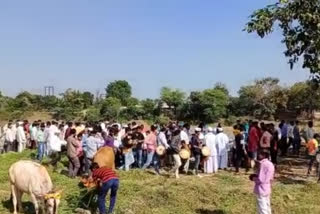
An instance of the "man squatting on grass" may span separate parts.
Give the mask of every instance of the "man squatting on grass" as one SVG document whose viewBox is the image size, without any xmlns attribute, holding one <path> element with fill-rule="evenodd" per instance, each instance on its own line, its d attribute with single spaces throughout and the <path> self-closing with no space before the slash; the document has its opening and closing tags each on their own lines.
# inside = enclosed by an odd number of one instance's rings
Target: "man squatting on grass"
<svg viewBox="0 0 320 214">
<path fill-rule="evenodd" d="M 91 167 L 93 180 L 99 183 L 98 198 L 98 205 L 100 214 L 104 214 L 108 213 L 109 214 L 113 213 L 114 205 L 115 207 L 117 193 L 119 186 L 119 179 L 116 173 L 113 169 L 105 167 L 101 167 L 100 169 L 97 163 L 93 163 Z M 105 204 L 106 202 L 106 197 L 107 195 L 109 190 L 111 190 L 110 201 L 109 209 L 107 213 Z"/>
<path fill-rule="evenodd" d="M 257 200 L 257 208 L 258 214 L 271 214 L 271 204 L 270 200 L 271 190 L 271 183 L 274 177 L 275 168 L 271 161 L 269 161 L 269 157 L 270 155 L 268 150 L 261 150 L 258 156 L 259 163 L 258 161 L 259 168 L 258 166 L 258 174 L 254 174 L 250 176 L 250 180 L 254 181 L 255 182 L 254 193 L 256 194 Z"/>
</svg>

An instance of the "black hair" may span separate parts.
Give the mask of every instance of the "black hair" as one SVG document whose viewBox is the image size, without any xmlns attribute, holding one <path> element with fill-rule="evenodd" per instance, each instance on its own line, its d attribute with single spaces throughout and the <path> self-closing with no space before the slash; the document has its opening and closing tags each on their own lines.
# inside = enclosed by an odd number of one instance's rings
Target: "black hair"
<svg viewBox="0 0 320 214">
<path fill-rule="evenodd" d="M 75 135 L 76 133 L 76 129 L 71 129 L 70 134 L 71 135 Z"/>
<path fill-rule="evenodd" d="M 260 155 L 262 155 L 265 159 L 269 159 L 270 155 L 270 154 L 269 150 L 263 149 L 260 151 Z"/>
<path fill-rule="evenodd" d="M 90 168 L 92 170 L 98 169 L 99 167 L 98 163 L 94 162 L 93 162 Z"/>
<path fill-rule="evenodd" d="M 313 123 L 314 122 L 310 121 L 309 120 L 308 125 L 310 128 L 313 127 Z"/>
</svg>

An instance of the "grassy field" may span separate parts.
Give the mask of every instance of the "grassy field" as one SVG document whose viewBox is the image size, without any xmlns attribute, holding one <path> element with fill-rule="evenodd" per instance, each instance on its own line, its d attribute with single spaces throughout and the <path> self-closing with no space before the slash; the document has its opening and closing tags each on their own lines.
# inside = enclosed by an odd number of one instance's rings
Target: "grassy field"
<svg viewBox="0 0 320 214">
<path fill-rule="evenodd" d="M 255 213 L 255 199 L 252 192 L 253 184 L 248 180 L 248 176 L 244 174 L 236 175 L 232 172 L 221 172 L 216 175 L 200 178 L 193 176 L 184 176 L 179 180 L 165 176 L 156 176 L 149 172 L 145 172 L 135 170 L 128 172 L 120 172 L 121 183 L 115 213 L 120 214 L 204 214 L 248 214 Z M 277 214 L 320 214 L 320 187 L 315 181 L 315 177 L 307 179 L 302 176 L 305 170 L 304 161 L 287 160 L 285 165 L 279 167 L 281 172 L 277 177 L 273 187 L 272 204 L 273 212 Z M 73 180 L 63 175 L 53 172 L 49 167 L 49 171 L 56 187 L 63 190 L 62 204 L 58 213 L 67 214 L 73 213 L 78 204 L 80 191 L 78 180 Z M 9 200 L 10 196 L 8 177 L 8 169 L 11 164 L 20 159 L 29 159 L 32 155 L 29 151 L 21 154 L 17 154 L 11 153 L 0 156 L 0 213 L 5 214 L 10 213 L 11 205 Z M 33 213 L 33 208 L 28 196 L 24 196 L 24 201 L 25 213 Z M 293 169 L 296 169 L 297 173 L 302 175 L 297 177 Z M 291 165 L 290 170 L 285 166 Z"/>
</svg>

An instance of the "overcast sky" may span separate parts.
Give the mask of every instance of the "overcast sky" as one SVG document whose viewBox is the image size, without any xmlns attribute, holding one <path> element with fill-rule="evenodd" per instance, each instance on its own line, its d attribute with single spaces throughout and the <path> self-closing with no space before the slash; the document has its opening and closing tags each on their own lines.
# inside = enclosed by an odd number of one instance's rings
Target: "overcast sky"
<svg viewBox="0 0 320 214">
<path fill-rule="evenodd" d="M 249 35 L 242 31 L 250 13 L 254 10 L 274 2 L 270 0 L 231 0 L 227 1 L 209 0 L 107 0 L 103 1 L 75 0 L 57 0 L 51 1 L 36 0 L 0 1 L 0 89 L 4 94 L 12 96 L 24 90 L 42 94 L 45 85 L 53 85 L 58 93 L 70 88 L 95 92 L 97 90 L 103 91 L 108 82 L 119 79 L 125 79 L 132 85 L 134 96 L 141 98 L 150 97 L 154 98 L 159 96 L 160 87 L 165 86 L 179 88 L 187 92 L 212 87 L 216 81 L 225 83 L 234 95 L 242 85 L 247 84 L 258 78 L 268 76 L 279 77 L 283 85 L 290 85 L 297 81 L 302 81 L 308 78 L 308 73 L 299 67 L 291 71 L 283 54 L 284 48 L 281 44 L 281 33 L 277 32 L 263 40 L 254 35 Z"/>
</svg>

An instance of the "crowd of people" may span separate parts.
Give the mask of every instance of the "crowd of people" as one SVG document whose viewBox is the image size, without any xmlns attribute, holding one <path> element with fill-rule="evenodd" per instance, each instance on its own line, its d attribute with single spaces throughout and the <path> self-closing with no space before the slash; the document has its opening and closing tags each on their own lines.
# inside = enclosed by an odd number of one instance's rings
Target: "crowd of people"
<svg viewBox="0 0 320 214">
<path fill-rule="evenodd" d="M 317 137 L 313 129 L 313 123 L 309 121 L 307 129 L 302 132 L 298 121 L 287 123 L 282 120 L 278 127 L 273 124 L 258 123 L 257 121 L 237 121 L 233 128 L 233 135 L 226 135 L 220 124 L 216 127 L 209 127 L 203 124 L 193 127 L 182 122 L 173 122 L 163 125 L 153 125 L 149 128 L 135 122 L 124 124 L 105 122 L 87 124 L 79 122 L 70 122 L 66 123 L 53 121 L 43 122 L 39 120 L 31 123 L 27 121 L 10 121 L 1 129 L 0 138 L 0 153 L 12 151 L 21 152 L 26 148 L 37 149 L 37 158 L 40 162 L 45 156 L 50 156 L 54 165 L 60 160 L 62 151 L 66 151 L 70 162 L 69 171 L 69 177 L 75 177 L 80 173 L 89 175 L 93 157 L 102 146 L 113 147 L 115 154 L 115 167 L 128 171 L 132 168 L 146 169 L 152 166 L 158 175 L 162 167 L 172 167 L 175 177 L 179 178 L 179 172 L 189 173 L 190 172 L 201 177 L 199 172 L 214 173 L 221 169 L 225 169 L 232 165 L 238 173 L 240 167 L 244 167 L 248 171 L 257 159 L 258 151 L 264 149 L 269 151 L 272 163 L 276 166 L 278 155 L 285 156 L 289 148 L 292 148 L 292 154 L 299 155 L 302 137 L 307 143 Z M 204 154 L 205 147 L 208 153 Z M 184 153 L 186 157 L 182 157 Z"/>
<path fill-rule="evenodd" d="M 104 204 L 105 196 L 110 187 L 114 192 L 111 203 L 111 211 L 113 210 L 116 192 L 119 184 L 117 175 L 110 169 L 100 169 L 93 161 L 95 155 L 101 147 L 110 147 L 114 151 L 115 167 L 120 170 L 128 171 L 134 168 L 145 170 L 152 167 L 157 175 L 165 171 L 171 171 L 178 180 L 180 173 L 191 174 L 202 177 L 202 172 L 207 174 L 214 173 L 232 166 L 237 174 L 242 166 L 247 171 L 257 165 L 257 174 L 250 175 L 250 179 L 256 183 L 255 191 L 258 203 L 259 213 L 271 213 L 270 203 L 271 185 L 278 157 L 287 155 L 289 148 L 293 155 L 300 156 L 301 139 L 305 139 L 308 155 L 310 159 L 308 173 L 309 175 L 317 156 L 319 135 L 314 132 L 313 123 L 309 122 L 307 128 L 302 131 L 298 121 L 287 123 L 283 121 L 277 126 L 271 123 L 267 124 L 260 122 L 247 120 L 243 122 L 239 121 L 234 125 L 232 134 L 227 135 L 220 123 L 215 128 L 202 124 L 192 127 L 188 124 L 181 122 L 172 122 L 160 125 L 154 124 L 149 128 L 144 125 L 134 122 L 127 124 L 121 124 L 114 122 L 83 123 L 79 122 L 59 123 L 55 121 L 45 122 L 39 120 L 32 123 L 25 121 L 10 121 L 1 129 L 0 138 L 0 153 L 12 152 L 21 152 L 27 148 L 37 149 L 37 159 L 41 162 L 45 156 L 50 157 L 52 165 L 56 166 L 60 159 L 62 154 L 66 153 L 69 161 L 68 175 L 73 178 L 79 175 L 92 175 L 105 181 L 105 190 L 100 201 L 101 209 L 105 210 Z"/>
</svg>

